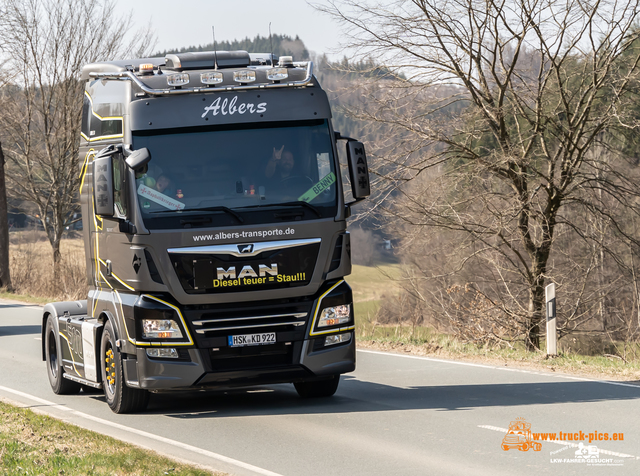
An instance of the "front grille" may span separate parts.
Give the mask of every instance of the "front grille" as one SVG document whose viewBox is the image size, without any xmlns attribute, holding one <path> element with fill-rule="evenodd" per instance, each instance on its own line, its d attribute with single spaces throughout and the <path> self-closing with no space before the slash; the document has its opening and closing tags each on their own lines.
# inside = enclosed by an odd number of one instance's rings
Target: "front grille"
<svg viewBox="0 0 640 476">
<path fill-rule="evenodd" d="M 193 321 L 194 328 L 196 333 L 211 337 L 223 334 L 226 335 L 230 333 L 263 332 L 273 331 L 277 332 L 295 330 L 293 329 L 305 326 L 308 314 L 305 312 L 293 313 L 239 316 L 229 317 L 218 317 L 206 318 L 207 314 L 203 315 L 204 319 Z"/>
<path fill-rule="evenodd" d="M 241 303 L 210 304 L 206 305 L 185 306 L 183 312 L 199 348 L 219 348 L 228 347 L 228 336 L 272 332 L 276 332 L 277 342 L 289 342 L 304 339 L 308 326 L 309 318 L 314 300 L 313 296 Z"/>
</svg>

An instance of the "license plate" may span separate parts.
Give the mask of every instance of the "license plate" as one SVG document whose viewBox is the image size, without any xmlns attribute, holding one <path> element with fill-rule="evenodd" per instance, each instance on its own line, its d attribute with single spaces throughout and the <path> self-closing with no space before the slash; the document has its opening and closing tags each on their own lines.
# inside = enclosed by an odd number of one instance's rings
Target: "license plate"
<svg viewBox="0 0 640 476">
<path fill-rule="evenodd" d="M 252 346 L 257 345 L 273 344 L 276 343 L 276 332 L 270 333 L 252 334 L 246 335 L 242 335 L 228 336 L 228 345 L 231 347 Z"/>
</svg>

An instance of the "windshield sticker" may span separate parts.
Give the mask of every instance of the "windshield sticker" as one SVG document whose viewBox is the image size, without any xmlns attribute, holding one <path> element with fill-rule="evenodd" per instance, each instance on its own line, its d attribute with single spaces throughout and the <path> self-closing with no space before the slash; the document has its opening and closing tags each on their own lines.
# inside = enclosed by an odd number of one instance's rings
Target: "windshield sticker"
<svg viewBox="0 0 640 476">
<path fill-rule="evenodd" d="M 331 172 L 323 178 L 301 196 L 298 199 L 298 201 L 310 202 L 316 198 L 317 196 L 336 182 L 336 178 L 335 173 Z"/>
<path fill-rule="evenodd" d="M 250 103 L 243 103 L 237 104 L 238 100 L 238 96 L 235 96 L 229 101 L 228 97 L 223 99 L 220 97 L 216 98 L 211 104 L 210 106 L 205 106 L 202 118 L 205 118 L 210 110 L 213 116 L 217 116 L 218 114 L 227 115 L 233 115 L 237 113 L 241 115 L 246 113 L 251 114 L 261 114 L 266 112 L 268 103 L 264 102 L 258 104 Z"/>
<path fill-rule="evenodd" d="M 171 198 L 166 195 L 143 184 L 139 184 L 137 194 L 163 206 L 168 209 L 173 210 L 181 210 L 185 208 L 185 204 L 177 200 Z"/>
</svg>

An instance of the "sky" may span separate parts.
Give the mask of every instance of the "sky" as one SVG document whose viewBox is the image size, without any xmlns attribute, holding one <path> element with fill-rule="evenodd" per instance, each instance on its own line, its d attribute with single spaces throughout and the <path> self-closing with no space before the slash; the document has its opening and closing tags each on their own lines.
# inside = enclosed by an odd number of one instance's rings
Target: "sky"
<svg viewBox="0 0 640 476">
<path fill-rule="evenodd" d="M 217 41 L 252 38 L 257 35 L 268 36 L 270 21 L 272 33 L 285 34 L 294 37 L 298 35 L 303 41 L 310 52 L 325 53 L 334 60 L 343 56 L 339 52 L 340 25 L 327 15 L 317 11 L 304 0 L 197 0 L 116 0 L 116 14 L 123 15 L 132 14 L 136 25 L 143 26 L 149 21 L 156 34 L 157 40 L 155 51 L 212 43 L 212 26 L 215 27 Z M 326 0 L 314 0 L 314 3 L 326 4 Z"/>
</svg>

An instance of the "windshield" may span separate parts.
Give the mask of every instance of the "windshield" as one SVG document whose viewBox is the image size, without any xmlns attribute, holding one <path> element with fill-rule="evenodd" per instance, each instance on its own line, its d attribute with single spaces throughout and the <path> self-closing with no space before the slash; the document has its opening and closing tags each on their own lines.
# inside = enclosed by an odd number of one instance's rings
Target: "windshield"
<svg viewBox="0 0 640 476">
<path fill-rule="evenodd" d="M 239 125 L 200 132 L 182 132 L 157 135 L 134 135 L 134 149 L 148 148 L 152 156 L 147 172 L 136 176 L 136 189 L 145 225 L 151 228 L 187 226 L 226 226 L 230 224 L 274 222 L 274 218 L 302 219 L 335 216 L 337 181 L 329 126 L 326 120 L 295 123 L 279 123 L 257 128 L 252 124 L 250 129 Z M 191 215 L 216 215 L 212 220 L 188 220 Z M 290 213 L 282 213 L 283 209 L 292 209 Z"/>
</svg>

